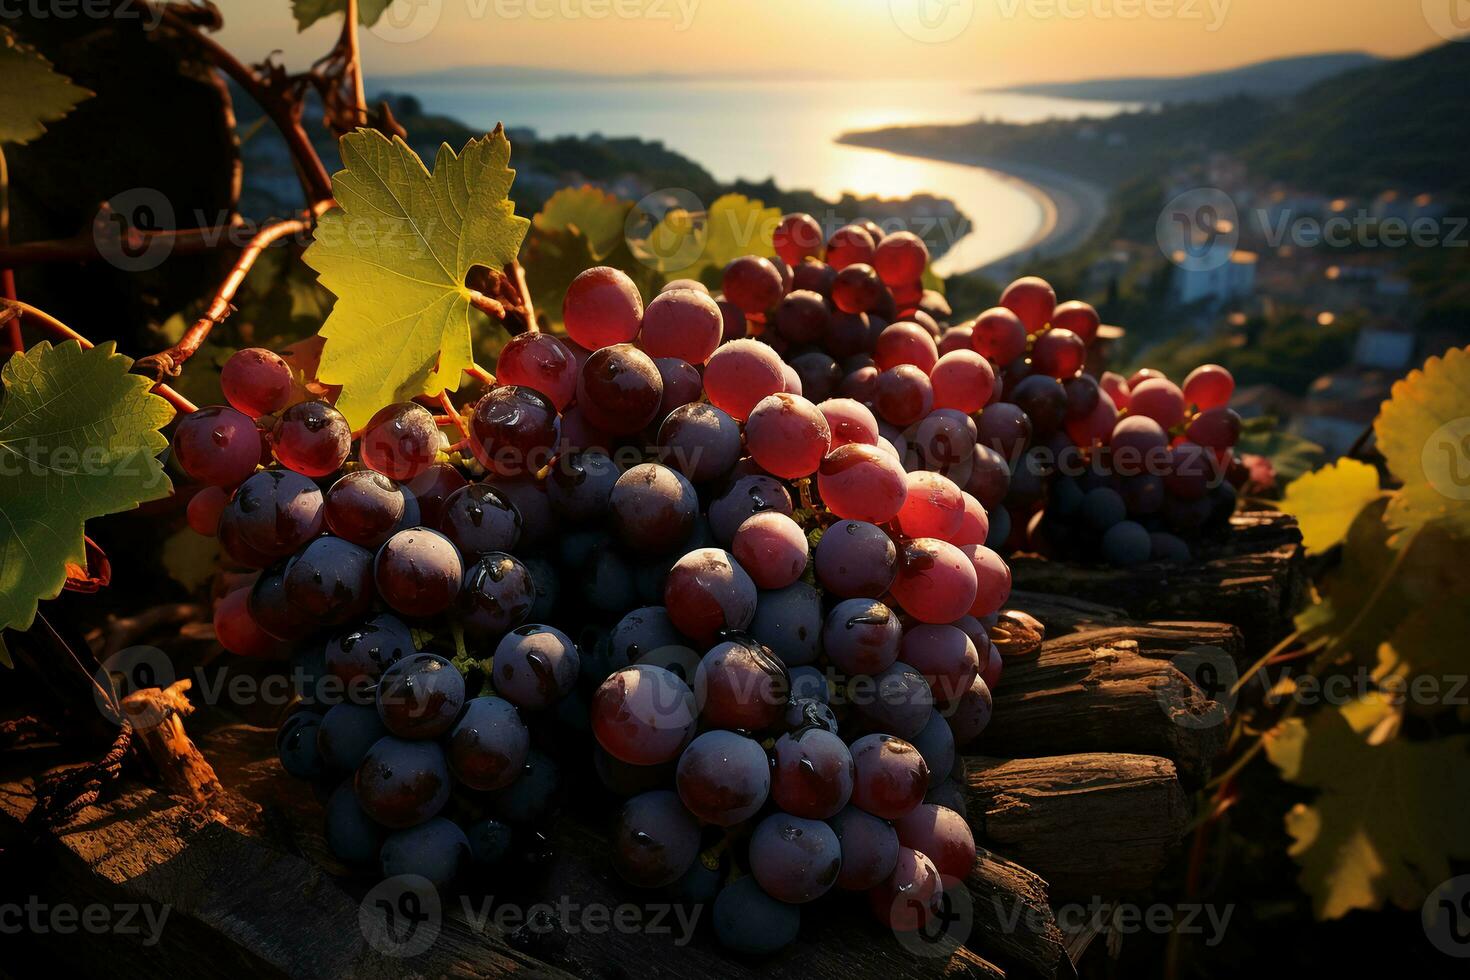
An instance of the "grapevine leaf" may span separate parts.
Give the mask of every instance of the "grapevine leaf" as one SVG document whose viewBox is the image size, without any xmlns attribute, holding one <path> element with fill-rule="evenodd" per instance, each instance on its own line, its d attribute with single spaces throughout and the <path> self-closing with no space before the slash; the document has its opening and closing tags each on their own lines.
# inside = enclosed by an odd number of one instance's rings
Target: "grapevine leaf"
<svg viewBox="0 0 1470 980">
<path fill-rule="evenodd" d="M 468 275 L 477 265 L 499 270 L 516 257 L 530 221 L 516 216 L 507 196 L 515 173 L 508 167 L 510 144 L 499 126 L 490 136 L 469 142 L 460 156 L 441 145 L 432 174 L 405 142 L 362 129 L 340 140 L 345 169 L 332 178 L 338 208 L 323 216 L 304 258 L 338 299 L 320 335 L 326 340 L 317 380 L 343 388 L 336 406 L 356 430 L 380 407 L 457 387 L 463 371 L 473 365 Z"/>
<path fill-rule="evenodd" d="M 1463 819 L 1465 803 L 1470 800 L 1470 737 L 1454 736 L 1421 743 L 1384 735 L 1395 730 L 1396 716 L 1384 697 L 1373 695 L 1318 713 L 1309 723 L 1293 718 L 1266 735 L 1266 754 L 1286 781 L 1319 791 L 1312 804 L 1298 804 L 1285 817 L 1286 830 L 1295 840 L 1289 851 L 1301 867 L 1300 884 L 1313 898 L 1315 914 L 1322 919 L 1338 918 L 1355 909 L 1379 909 L 1387 900 L 1402 908 L 1417 908 L 1431 890 L 1450 876 L 1450 860 L 1470 858 L 1470 824 Z"/>
<path fill-rule="evenodd" d="M 168 575 L 190 592 L 197 590 L 214 576 L 223 550 L 218 538 L 199 534 L 188 527 L 184 527 L 169 537 L 163 544 L 161 562 Z"/>
<path fill-rule="evenodd" d="M 1389 401 L 1383 405 L 1375 425 L 1378 447 L 1387 461 L 1388 469 L 1403 485 L 1390 504 L 1386 518 L 1391 527 L 1406 532 L 1444 516 L 1465 535 L 1470 537 L 1470 348 L 1459 348 L 1429 359 L 1420 370 L 1411 371 L 1406 378 L 1394 384 Z"/>
<path fill-rule="evenodd" d="M 732 260 L 745 255 L 775 256 L 772 234 L 782 215 L 779 208 L 764 206 L 762 201 L 737 194 L 727 194 L 716 200 L 709 208 L 702 224 L 686 211 L 671 210 L 654 230 L 649 243 L 653 254 L 664 259 L 660 267 L 668 279 L 698 279 L 702 271 L 711 267 L 721 269 Z"/>
<path fill-rule="evenodd" d="M 936 273 L 931 265 L 927 265 L 922 275 L 922 284 L 925 289 L 932 290 L 944 296 L 946 288 L 945 280 Z"/>
<path fill-rule="evenodd" d="M 292 5 L 299 31 L 304 31 L 323 18 L 338 14 L 345 14 L 348 6 L 347 0 L 293 0 Z M 370 27 L 377 23 L 393 0 L 359 0 L 359 24 Z"/>
<path fill-rule="evenodd" d="M 1377 469 L 1365 463 L 1345 458 L 1316 471 L 1303 475 L 1286 487 L 1281 509 L 1298 519 L 1306 549 L 1320 553 L 1343 541 L 1351 524 L 1364 507 L 1380 495 Z"/>
<path fill-rule="evenodd" d="M 1398 591 L 1391 599 L 1405 611 L 1390 635 L 1377 647 L 1378 664 L 1373 676 L 1382 683 L 1391 677 L 1399 682 L 1417 683 L 1420 678 L 1435 681 L 1441 693 L 1450 694 L 1445 685 L 1470 672 L 1470 652 L 1463 643 L 1452 640 L 1470 635 L 1470 585 L 1463 575 L 1463 558 L 1470 540 L 1457 536 L 1446 522 L 1438 522 L 1422 527 L 1405 547 L 1397 583 Z M 1411 689 L 1411 704 L 1430 713 L 1442 706 L 1442 699 L 1431 689 L 1416 694 Z"/>
<path fill-rule="evenodd" d="M 39 600 L 56 596 L 65 585 L 67 564 L 85 565 L 84 522 L 92 518 L 131 509 L 141 503 L 168 495 L 172 489 L 157 458 L 168 442 L 158 430 L 171 419 L 173 412 L 167 401 L 151 393 L 148 379 L 128 373 L 132 360 L 115 353 L 111 342 L 85 352 L 75 341 L 55 347 L 44 341 L 25 353 L 14 355 L 0 372 L 5 394 L 0 410 L 0 569 L 0 628 L 29 629 Z"/>
<path fill-rule="evenodd" d="M 78 104 L 95 94 L 72 83 L 70 79 L 54 71 L 49 61 L 35 49 L 21 41 L 9 28 L 0 26 L 0 142 L 26 144 L 47 132 L 45 123 L 61 120 Z"/>
<path fill-rule="evenodd" d="M 592 260 L 600 261 L 609 255 L 624 238 L 626 221 L 633 205 L 589 184 L 578 188 L 564 188 L 555 192 L 533 220 L 533 230 L 549 232 L 564 231 L 575 228 L 585 236 Z"/>
</svg>

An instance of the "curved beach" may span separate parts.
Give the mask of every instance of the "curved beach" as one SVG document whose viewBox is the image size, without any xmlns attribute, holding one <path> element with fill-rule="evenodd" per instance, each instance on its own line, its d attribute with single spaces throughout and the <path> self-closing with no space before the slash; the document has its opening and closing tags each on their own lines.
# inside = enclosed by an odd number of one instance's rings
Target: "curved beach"
<svg viewBox="0 0 1470 980">
<path fill-rule="evenodd" d="M 1042 225 L 1023 245 L 1009 254 L 977 268 L 944 268 L 942 259 L 938 266 L 945 275 L 978 273 L 992 279 L 1014 277 L 1027 262 L 1064 255 L 1078 248 L 1096 232 L 1107 210 L 1108 192 L 1103 186 L 1072 175 L 1037 165 L 976 153 L 953 154 L 919 153 L 897 147 L 875 139 L 864 139 L 865 134 L 845 134 L 839 142 L 878 150 L 895 155 L 937 160 L 986 170 L 1032 197 L 1043 211 Z"/>
</svg>

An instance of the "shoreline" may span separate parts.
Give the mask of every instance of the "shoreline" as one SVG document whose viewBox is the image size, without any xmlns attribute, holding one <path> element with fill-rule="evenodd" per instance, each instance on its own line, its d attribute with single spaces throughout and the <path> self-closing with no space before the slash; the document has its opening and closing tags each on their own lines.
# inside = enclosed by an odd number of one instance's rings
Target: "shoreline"
<svg viewBox="0 0 1470 980">
<path fill-rule="evenodd" d="M 1109 193 L 1105 187 L 1075 176 L 1037 165 L 979 153 L 926 153 L 854 138 L 862 134 L 848 134 L 838 142 L 878 150 L 895 155 L 953 163 L 990 171 L 1032 198 L 1043 211 L 1042 225 L 1025 244 L 1008 254 L 974 269 L 952 271 L 951 275 L 980 274 L 992 279 L 1016 275 L 1024 264 L 1035 259 L 1051 259 L 1067 254 L 1081 246 L 1096 232 L 1107 212 Z"/>
</svg>

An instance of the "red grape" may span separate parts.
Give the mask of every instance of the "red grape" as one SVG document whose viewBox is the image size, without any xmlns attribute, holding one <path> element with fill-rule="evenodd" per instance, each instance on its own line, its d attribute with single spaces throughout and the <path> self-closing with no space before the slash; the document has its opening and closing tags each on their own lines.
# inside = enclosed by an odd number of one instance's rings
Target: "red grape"
<svg viewBox="0 0 1470 980">
<path fill-rule="evenodd" d="M 757 741 L 729 731 L 713 730 L 701 734 L 684 749 L 677 766 L 676 781 L 679 797 L 687 809 L 701 820 L 722 827 L 733 826 L 755 815 L 764 804 L 771 789 L 772 773 L 765 751 Z"/>
<path fill-rule="evenodd" d="M 1130 390 L 1129 415 L 1149 417 L 1166 430 L 1173 428 L 1184 420 L 1186 407 L 1185 397 L 1180 388 L 1165 378 L 1147 379 Z"/>
<path fill-rule="evenodd" d="M 789 701 L 790 682 L 784 666 L 763 645 L 750 641 L 727 641 L 714 646 L 699 662 L 693 684 L 695 700 L 702 722 L 713 727 L 758 731 L 770 728 L 782 718 Z M 671 607 L 671 619 L 679 625 Z"/>
<path fill-rule="evenodd" d="M 414 528 L 395 533 L 380 549 L 374 561 L 374 577 L 378 591 L 387 605 L 399 613 L 411 617 L 429 617 L 443 612 L 451 606 L 459 594 L 464 573 L 462 557 L 445 535 L 423 528 Z"/>
<path fill-rule="evenodd" d="M 973 323 L 971 340 L 975 351 L 985 357 L 994 365 L 1006 365 L 1026 354 L 1027 328 L 1015 313 L 1005 307 L 995 307 L 982 312 Z"/>
<path fill-rule="evenodd" d="M 891 589 L 893 596 L 912 617 L 925 623 L 950 623 L 969 613 L 977 598 L 977 580 L 975 567 L 964 551 L 944 541 L 922 537 L 909 542 L 901 548 L 899 568 Z"/>
<path fill-rule="evenodd" d="M 964 507 L 962 492 L 951 480 L 937 473 L 920 470 L 906 474 L 906 498 L 896 518 L 903 535 L 914 538 L 937 538 L 947 540 L 958 533 L 963 523 Z"/>
<path fill-rule="evenodd" d="M 1037 372 L 1058 379 L 1070 378 L 1080 372 L 1086 359 L 1086 347 L 1081 338 L 1070 330 L 1054 328 L 1037 337 L 1032 350 L 1032 366 Z"/>
<path fill-rule="evenodd" d="M 927 375 L 932 371 L 939 357 L 935 341 L 924 328 L 913 322 L 901 322 L 889 325 L 878 335 L 873 354 L 876 366 L 882 371 L 902 364 L 914 365 Z"/>
<path fill-rule="evenodd" d="M 850 224 L 838 229 L 828 240 L 826 247 L 826 261 L 831 268 L 838 271 L 854 263 L 870 264 L 876 252 L 876 245 L 870 233 L 860 225 Z"/>
<path fill-rule="evenodd" d="M 1103 392 L 1107 394 L 1118 411 L 1126 410 L 1129 406 L 1130 390 L 1128 381 L 1118 374 L 1105 371 L 1099 380 L 1099 385 Z"/>
<path fill-rule="evenodd" d="M 968 545 L 960 549 L 973 565 L 977 583 L 976 598 L 968 613 L 977 618 L 982 618 L 999 611 L 1009 597 L 1012 581 L 1010 569 L 1000 555 L 984 545 Z"/>
<path fill-rule="evenodd" d="M 972 544 L 984 544 L 988 537 L 990 524 L 987 512 L 977 498 L 965 490 L 962 494 L 965 510 L 960 530 L 949 538 L 951 543 L 961 547 Z"/>
<path fill-rule="evenodd" d="M 608 267 L 593 267 L 579 274 L 568 288 L 563 304 L 563 320 L 568 336 L 577 344 L 589 350 L 630 342 L 637 336 L 643 315 L 643 302 L 636 285 L 624 272 Z"/>
<path fill-rule="evenodd" d="M 989 402 L 995 382 L 994 370 L 985 358 L 966 347 L 942 354 L 929 372 L 934 395 L 934 407 L 954 409 L 970 415 L 979 411 Z"/>
<path fill-rule="evenodd" d="M 783 279 L 781 273 L 769 259 L 752 254 L 733 259 L 725 268 L 722 281 L 722 290 L 726 299 L 734 304 L 748 316 L 763 315 L 777 305 L 783 294 Z"/>
<path fill-rule="evenodd" d="M 833 282 L 831 292 L 833 304 L 844 313 L 852 314 L 865 313 L 876 310 L 881 303 L 886 290 L 876 271 L 868 264 L 856 262 L 846 266 L 838 272 Z"/>
<path fill-rule="evenodd" d="M 877 380 L 873 402 L 878 415 L 894 426 L 905 427 L 928 415 L 933 408 L 934 395 L 931 382 L 925 371 L 911 364 L 900 364 L 880 372 Z"/>
<path fill-rule="evenodd" d="M 803 213 L 790 213 L 783 216 L 773 233 L 773 245 L 778 255 L 790 266 L 799 269 L 804 259 L 821 256 L 823 249 L 823 235 L 821 225 L 811 215 Z"/>
<path fill-rule="evenodd" d="M 563 342 L 550 334 L 537 331 L 524 333 L 511 338 L 502 350 L 496 364 L 497 379 L 500 385 L 528 387 L 537 391 L 549 400 L 560 413 L 575 399 L 579 368 L 571 352 Z"/>
<path fill-rule="evenodd" d="M 970 827 L 962 815 L 948 807 L 925 803 L 896 821 L 894 825 L 901 845 L 929 856 L 947 884 L 963 882 L 973 869 L 976 856 L 976 847 Z"/>
<path fill-rule="evenodd" d="M 781 589 L 797 581 L 805 571 L 808 555 L 806 536 L 799 525 L 789 517 L 775 512 L 767 512 L 754 515 L 744 522 L 737 531 L 731 546 L 733 554 L 760 589 Z"/>
<path fill-rule="evenodd" d="M 234 487 L 254 473 L 261 460 L 261 436 L 253 420 L 238 410 L 221 405 L 201 409 L 187 416 L 178 423 L 172 442 L 173 454 L 179 465 L 190 478 L 198 482 L 223 487 Z"/>
<path fill-rule="evenodd" d="M 754 618 L 757 595 L 753 581 L 729 553 L 713 547 L 693 550 L 680 558 L 669 572 L 664 589 L 664 602 L 671 620 L 678 629 L 697 643 L 708 645 L 721 630 L 744 630 Z"/>
<path fill-rule="evenodd" d="M 403 519 L 406 505 L 404 496 L 396 484 L 381 473 L 370 470 L 358 470 L 344 475 L 336 481 L 326 494 L 323 510 L 326 524 L 331 533 L 360 546 L 374 548 L 386 541 Z"/>
<path fill-rule="evenodd" d="M 876 246 L 873 264 L 884 282 L 890 287 L 919 282 L 929 262 L 929 251 L 923 240 L 909 231 L 898 231 L 885 236 Z"/>
<path fill-rule="evenodd" d="M 340 468 L 350 452 L 352 437 L 350 426 L 340 412 L 323 401 L 307 401 L 291 406 L 278 417 L 272 436 L 274 455 L 283 465 L 306 476 L 315 478 L 325 476 Z"/>
<path fill-rule="evenodd" d="M 594 735 L 603 749 L 620 761 L 636 765 L 653 765 L 672 761 L 680 755 L 698 725 L 694 697 L 688 685 L 665 668 L 644 664 L 637 664 L 614 672 L 599 686 L 592 699 L 590 718 Z"/>
<path fill-rule="evenodd" d="M 884 734 L 871 734 L 854 741 L 851 746 L 855 775 L 852 804 L 875 816 L 891 820 L 902 817 L 920 804 L 928 788 L 929 776 L 927 765 L 912 744 L 900 738 Z"/>
<path fill-rule="evenodd" d="M 878 438 L 878 423 L 870 410 L 860 402 L 851 398 L 843 397 L 822 401 L 817 406 L 827 421 L 831 438 L 831 446 L 833 450 L 850 443 L 876 445 Z"/>
<path fill-rule="evenodd" d="M 648 355 L 630 344 L 619 344 L 599 349 L 589 357 L 581 372 L 578 385 L 578 406 L 592 424 L 612 435 L 627 435 L 638 431 L 655 418 L 661 405 L 664 393 L 662 377 L 656 365 Z"/>
<path fill-rule="evenodd" d="M 1233 377 L 1226 368 L 1213 364 L 1207 364 L 1196 368 L 1186 377 L 1183 388 L 1185 400 L 1201 411 L 1227 406 L 1234 390 L 1235 384 Z"/>
<path fill-rule="evenodd" d="M 644 313 L 639 343 L 645 352 L 652 358 L 677 358 L 692 364 L 703 364 L 721 343 L 724 325 L 724 319 L 719 307 L 707 293 L 689 289 L 676 289 L 663 292 L 650 303 Z"/>
<path fill-rule="evenodd" d="M 511 476 L 538 473 L 551 459 L 557 443 L 559 418 L 551 402 L 537 390 L 522 386 L 496 386 L 485 393 L 476 404 L 470 419 L 470 447 L 477 460 L 493 474 Z"/>
<path fill-rule="evenodd" d="M 397 481 L 411 480 L 427 470 L 432 464 L 441 441 L 441 436 L 431 413 L 423 407 L 412 403 L 400 403 L 388 406 L 375 413 L 363 430 L 360 441 L 360 455 L 364 465 Z"/>
<path fill-rule="evenodd" d="M 238 351 L 229 357 L 221 370 L 220 385 L 225 397 L 233 407 L 252 418 L 256 418 L 275 413 L 286 407 L 292 395 L 294 384 L 290 368 L 280 356 L 271 351 L 260 348 L 248 348 Z"/>
<path fill-rule="evenodd" d="M 256 622 L 247 605 L 251 589 L 242 587 L 229 592 L 214 606 L 213 625 L 217 640 L 224 649 L 237 655 L 255 658 L 275 658 L 285 653 L 288 648 L 283 642 L 266 631 Z"/>
<path fill-rule="evenodd" d="M 818 343 L 826 332 L 831 316 L 821 295 L 808 290 L 794 290 L 783 299 L 777 309 L 774 319 L 774 324 L 781 337 L 794 344 L 808 345 Z"/>
<path fill-rule="evenodd" d="M 723 344 L 710 358 L 704 373 L 705 389 L 710 402 L 739 421 L 745 421 L 754 407 L 764 398 L 783 391 L 785 381 L 781 358 L 767 345 L 748 338 Z"/>
<path fill-rule="evenodd" d="M 1100 324 L 1100 318 L 1097 312 L 1091 305 L 1081 301 L 1072 300 L 1061 304 L 1056 307 L 1051 319 L 1053 328 L 1068 330 L 1075 334 L 1086 344 L 1090 344 L 1097 334 Z"/>
<path fill-rule="evenodd" d="M 1208 448 L 1221 452 L 1231 449 L 1238 442 L 1242 425 L 1240 417 L 1234 410 L 1227 408 L 1214 408 L 1202 412 L 1191 421 L 1186 431 L 1187 438 Z"/>
<path fill-rule="evenodd" d="M 779 393 L 763 398 L 750 412 L 745 427 L 746 442 L 749 453 L 762 468 L 773 475 L 786 479 L 798 479 L 816 472 L 828 450 L 832 438 L 825 416 L 810 401 L 798 395 Z"/>
<path fill-rule="evenodd" d="M 230 499 L 230 494 L 223 488 L 213 485 L 202 488 L 191 497 L 187 506 L 187 522 L 196 533 L 212 537 L 217 535 L 221 516 Z"/>
<path fill-rule="evenodd" d="M 1042 331 L 1052 319 L 1056 304 L 1056 295 L 1049 283 L 1037 277 L 1024 277 L 1011 283 L 1003 292 L 999 304 L 1015 313 L 1024 326 L 1028 334 L 1036 334 Z"/>
<path fill-rule="evenodd" d="M 823 501 L 831 512 L 843 518 L 881 524 L 893 519 L 901 510 L 908 492 L 906 476 L 897 459 L 875 446 L 853 443 L 835 449 L 822 460 L 818 472 L 818 489 Z"/>
</svg>

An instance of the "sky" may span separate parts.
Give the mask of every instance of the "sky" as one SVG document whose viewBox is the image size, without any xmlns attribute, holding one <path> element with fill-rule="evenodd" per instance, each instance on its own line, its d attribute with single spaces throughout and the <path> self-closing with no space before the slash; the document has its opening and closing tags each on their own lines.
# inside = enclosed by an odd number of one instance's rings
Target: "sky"
<svg viewBox="0 0 1470 980">
<path fill-rule="evenodd" d="M 469 65 L 517 65 L 612 74 L 670 73 L 797 78 L 885 77 L 965 80 L 986 86 L 1130 75 L 1188 74 L 1303 53 L 1362 49 L 1385 57 L 1410 54 L 1443 42 L 1449 35 L 1448 10 L 1466 0 L 395 0 L 379 25 L 363 33 L 363 56 L 368 78 Z M 219 40 L 245 60 L 256 61 L 276 49 L 290 68 L 300 68 L 330 48 L 342 22 L 335 16 L 298 36 L 288 0 L 216 0 L 226 23 Z"/>
</svg>

